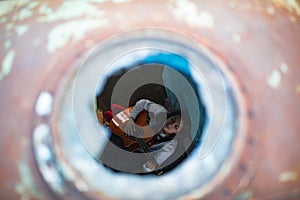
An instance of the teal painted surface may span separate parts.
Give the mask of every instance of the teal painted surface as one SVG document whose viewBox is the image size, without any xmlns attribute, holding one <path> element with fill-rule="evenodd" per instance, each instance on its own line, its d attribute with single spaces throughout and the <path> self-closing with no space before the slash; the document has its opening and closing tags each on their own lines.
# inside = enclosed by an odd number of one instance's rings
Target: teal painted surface
<svg viewBox="0 0 300 200">
<path fill-rule="evenodd" d="M 181 107 L 187 110 L 191 123 L 191 131 L 192 137 L 195 137 L 195 142 L 197 143 L 201 142 L 201 135 L 206 118 L 205 109 L 201 100 L 199 92 L 201 88 L 193 81 L 190 66 L 188 60 L 183 57 L 176 54 L 168 53 L 159 53 L 149 56 L 142 62 L 146 64 L 151 63 L 157 63 L 165 65 L 170 67 L 176 70 L 182 74 L 189 83 L 191 87 L 186 87 L 185 80 L 179 77 L 174 77 L 174 74 L 171 69 L 167 67 L 164 71 L 162 77 L 166 88 L 170 88 L 173 92 L 167 91 L 167 93 L 169 100 L 172 105 L 173 109 L 180 110 L 180 106 Z M 179 105 L 177 99 L 182 99 L 183 105 Z M 174 93 L 177 95 L 175 97 Z"/>
</svg>

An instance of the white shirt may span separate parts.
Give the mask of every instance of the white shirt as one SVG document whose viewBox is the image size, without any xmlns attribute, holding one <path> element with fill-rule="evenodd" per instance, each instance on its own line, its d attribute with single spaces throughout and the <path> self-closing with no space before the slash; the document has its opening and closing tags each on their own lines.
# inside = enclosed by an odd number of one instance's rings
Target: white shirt
<svg viewBox="0 0 300 200">
<path fill-rule="evenodd" d="M 130 118 L 131 116 L 134 120 L 136 118 L 138 114 L 144 110 L 146 110 L 149 114 L 150 120 L 149 125 L 153 130 L 156 133 L 161 133 L 163 128 L 165 124 L 165 121 L 167 117 L 167 110 L 162 106 L 146 99 L 142 99 L 137 102 L 134 107 L 130 114 Z M 160 166 L 164 161 L 165 161 L 174 153 L 177 146 L 177 140 L 171 140 L 169 141 L 163 142 L 152 146 L 150 149 L 153 157 Z M 144 163 L 143 168 L 145 172 L 151 172 L 152 170 L 146 167 L 146 163 L 145 165 Z"/>
</svg>

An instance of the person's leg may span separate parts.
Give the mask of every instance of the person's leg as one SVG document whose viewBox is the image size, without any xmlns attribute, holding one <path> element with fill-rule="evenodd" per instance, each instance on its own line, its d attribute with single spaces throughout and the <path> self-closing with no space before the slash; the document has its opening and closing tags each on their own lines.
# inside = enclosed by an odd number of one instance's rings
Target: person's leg
<svg viewBox="0 0 300 200">
<path fill-rule="evenodd" d="M 125 107 L 117 104 L 112 104 L 111 106 L 111 110 L 114 115 L 115 115 L 126 109 Z"/>
<path fill-rule="evenodd" d="M 107 122 L 110 122 L 114 115 L 115 115 L 126 109 L 126 108 L 120 105 L 116 104 L 112 104 L 111 106 L 111 110 L 105 111 L 103 114 L 104 117 Z"/>
<path fill-rule="evenodd" d="M 110 122 L 113 117 L 113 115 L 112 111 L 108 110 L 109 111 L 105 111 L 103 114 L 104 117 L 107 122 Z"/>
</svg>

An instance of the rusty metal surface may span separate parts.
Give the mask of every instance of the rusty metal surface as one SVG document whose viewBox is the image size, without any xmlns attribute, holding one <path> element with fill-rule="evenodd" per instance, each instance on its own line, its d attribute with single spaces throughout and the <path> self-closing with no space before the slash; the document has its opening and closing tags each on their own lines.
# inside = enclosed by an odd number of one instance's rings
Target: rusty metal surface
<svg viewBox="0 0 300 200">
<path fill-rule="evenodd" d="M 245 102 L 243 106 L 247 113 L 247 130 L 244 138 L 235 143 L 226 165 L 205 187 L 195 190 L 181 198 L 226 199 L 297 199 L 300 195 L 300 126 L 298 122 L 300 115 L 300 56 L 300 2 L 280 0 L 266 1 L 237 1 L 233 0 L 211 1 L 111 1 L 92 0 L 83 2 L 79 1 L 54 2 L 48 1 L 0 2 L 0 61 L 1 65 L 0 72 L 0 151 L 1 156 L 0 167 L 0 195 L 5 199 L 27 198 L 32 199 L 52 199 L 56 197 L 42 178 L 33 155 L 32 135 L 37 126 L 43 123 L 51 123 L 51 113 L 37 108 L 38 98 L 42 92 L 48 92 L 53 100 L 54 109 L 58 100 L 57 94 L 62 93 L 64 80 L 69 78 L 86 52 L 110 36 L 126 31 L 149 27 L 167 29 L 183 34 L 209 49 L 225 64 L 225 71 L 239 83 L 235 87 L 242 91 L 241 95 Z M 81 198 L 80 193 L 68 183 L 68 192 L 64 194 L 66 198 Z M 104 194 L 92 194 L 102 198 L 106 198 Z"/>
</svg>

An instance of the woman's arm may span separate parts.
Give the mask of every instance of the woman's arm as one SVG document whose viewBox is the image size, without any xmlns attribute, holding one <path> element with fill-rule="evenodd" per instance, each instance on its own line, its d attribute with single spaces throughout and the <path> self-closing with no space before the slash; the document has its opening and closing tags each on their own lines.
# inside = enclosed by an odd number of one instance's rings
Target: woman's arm
<svg viewBox="0 0 300 200">
<path fill-rule="evenodd" d="M 134 121 L 138 114 L 144 110 L 145 110 L 150 106 L 146 106 L 150 103 L 150 101 L 145 99 L 142 99 L 137 102 L 131 111 L 129 116 L 129 120 L 127 121 L 125 126 L 124 128 L 125 132 L 129 135 L 134 135 L 134 134 L 136 131 L 136 125 Z"/>
<path fill-rule="evenodd" d="M 130 117 L 134 119 L 136 118 L 138 114 L 144 110 L 149 111 L 150 104 L 154 104 L 155 103 L 146 99 L 142 99 L 138 101 L 137 101 L 135 105 L 130 114 Z"/>
<path fill-rule="evenodd" d="M 144 110 L 146 110 L 149 114 L 150 120 L 149 125 L 154 132 L 154 133 L 158 133 L 162 129 L 166 119 L 167 115 L 167 110 L 162 106 L 149 100 L 145 99 L 140 99 L 135 105 L 133 109 L 130 114 L 130 117 L 134 119 L 135 119 L 138 114 Z"/>
</svg>

